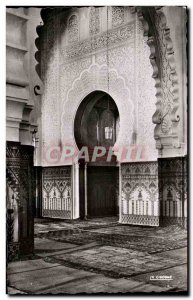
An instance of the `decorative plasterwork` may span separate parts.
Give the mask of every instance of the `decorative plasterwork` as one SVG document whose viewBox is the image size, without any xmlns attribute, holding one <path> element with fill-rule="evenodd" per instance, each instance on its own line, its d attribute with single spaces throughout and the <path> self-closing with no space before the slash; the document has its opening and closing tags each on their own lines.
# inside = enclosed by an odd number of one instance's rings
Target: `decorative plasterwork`
<svg viewBox="0 0 193 300">
<path fill-rule="evenodd" d="M 156 142 L 156 146 L 160 151 L 160 155 L 165 156 L 181 155 L 180 144 L 178 134 L 179 119 L 178 110 L 178 84 L 171 38 L 170 37 L 170 31 L 167 27 L 166 20 L 163 10 L 164 9 L 159 7 L 155 8 L 148 8 L 142 7 L 134 8 L 130 10 L 133 12 L 137 12 L 139 19 L 142 21 L 144 29 L 144 35 L 149 37 L 147 42 L 151 52 L 150 59 L 153 69 L 153 78 L 155 79 L 156 95 L 157 99 L 156 106 L 156 111 L 153 116 L 153 121 L 156 125 L 154 135 Z M 92 41 L 88 39 L 73 45 L 69 45 L 64 49 L 62 51 L 63 58 L 67 60 L 77 58 L 77 59 L 81 56 L 90 54 L 106 47 L 107 33 L 102 33 L 104 34 L 93 36 Z M 109 47 L 119 44 L 127 39 L 131 40 L 133 33 L 133 24 L 126 24 L 109 32 Z M 180 148 L 175 150 L 176 147 Z"/>
<path fill-rule="evenodd" d="M 166 221 L 170 223 L 179 223 L 184 226 L 186 222 L 188 205 L 187 192 L 187 163 L 186 158 L 172 158 L 168 159 L 158 159 L 159 167 L 159 192 L 160 206 L 161 214 L 163 218 L 163 224 Z"/>
<path fill-rule="evenodd" d="M 117 27 L 123 24 L 124 22 L 124 7 L 122 6 L 113 6 L 112 9 L 112 27 Z"/>
<path fill-rule="evenodd" d="M 61 139 L 64 144 L 68 143 L 69 144 L 76 145 L 74 137 L 74 123 L 75 115 L 79 106 L 81 102 L 87 95 L 93 91 L 100 90 L 109 93 L 114 100 L 118 108 L 120 117 L 120 130 L 118 138 L 116 142 L 115 147 L 126 145 L 130 144 L 131 140 L 134 119 L 133 114 L 134 105 L 130 97 L 130 92 L 123 78 L 116 73 L 118 72 L 114 69 L 109 69 L 109 92 L 108 89 L 108 76 L 107 74 L 108 70 L 106 65 L 100 66 L 96 64 L 95 65 L 91 65 L 88 69 L 83 71 L 79 77 L 73 82 L 72 86 L 68 92 L 67 96 L 67 100 L 63 104 L 63 108 L 61 120 Z"/>
<path fill-rule="evenodd" d="M 60 218 L 71 219 L 72 202 L 72 198 L 71 175 L 71 167 L 66 167 L 59 168 L 43 168 L 42 175 L 42 194 L 43 202 L 42 215 L 45 217 Z"/>
<path fill-rule="evenodd" d="M 64 39 L 58 33 L 58 26 L 64 18 L 55 18 L 55 22 L 51 19 L 45 28 L 43 36 L 42 56 L 42 68 L 46 69 L 44 81 L 45 85 L 45 89 L 42 98 L 42 126 L 43 138 L 42 149 L 53 143 L 58 145 L 69 140 L 72 144 L 73 121 L 70 135 L 61 141 L 61 121 L 62 103 L 68 102 L 68 93 L 79 76 L 93 64 L 99 65 L 105 69 L 107 65 L 107 49 L 105 45 L 97 50 L 89 53 L 84 58 L 85 52 L 80 57 L 79 52 L 73 60 L 64 58 L 62 51 L 65 51 L 64 44 L 59 42 Z M 137 100 L 140 104 L 140 114 L 137 108 L 133 114 L 134 119 L 136 114 L 141 120 L 140 135 L 138 132 L 138 144 L 146 144 L 146 159 L 153 160 L 157 158 L 157 152 L 153 157 L 148 148 L 154 148 L 153 129 L 153 125 L 151 121 L 151 116 L 154 110 L 149 105 L 153 106 L 155 101 L 155 93 L 151 76 L 151 66 L 149 60 L 149 48 L 144 44 L 142 31 L 136 30 L 135 19 L 132 15 L 132 23 L 128 24 L 132 29 L 131 38 L 125 38 L 120 45 L 115 38 L 115 43 L 109 48 L 108 55 L 108 63 L 109 69 L 115 71 L 129 89 L 130 94 L 129 98 L 132 99 L 133 104 L 137 107 Z M 105 73 L 96 72 L 93 76 L 95 82 L 100 81 L 98 89 L 103 89 L 107 91 L 106 83 L 108 76 L 105 79 Z M 130 131 L 133 131 L 136 121 L 130 122 L 130 117 L 125 122 L 132 126 L 127 130 L 130 136 L 122 138 L 121 142 L 125 147 L 129 147 L 133 141 L 130 135 Z M 127 95 L 117 95 L 117 99 L 122 98 L 127 102 Z M 138 84 L 138 97 L 135 96 L 136 85 L 135 84 L 135 77 Z M 79 97 L 79 102 L 87 96 L 86 91 L 83 96 Z M 123 26 L 118 29 L 115 27 L 114 32 L 127 27 Z M 48 36 L 49 38 L 49 44 L 50 48 L 46 48 Z M 67 127 L 62 129 L 67 132 L 70 125 L 68 123 Z M 65 107 L 68 116 L 69 106 Z M 122 93 L 121 88 L 117 87 L 120 94 Z M 88 94 L 95 88 L 88 89 Z M 141 41 L 140 44 L 135 42 L 137 39 Z M 128 108 L 129 113 L 128 116 L 130 116 L 130 108 Z M 54 39 L 56 40 L 54 46 L 53 43 Z M 94 61 L 92 56 L 95 53 Z M 47 34 L 48 29 L 51 33 Z M 97 77 L 101 76 L 101 80 Z M 88 77 L 88 85 L 90 79 Z M 50 115 L 52 119 L 50 123 Z M 136 65 L 135 61 L 139 62 Z M 135 71 L 140 69 L 140 72 Z M 49 128 L 47 125 L 49 122 Z"/>
<path fill-rule="evenodd" d="M 177 112 L 179 106 L 178 101 L 178 86 L 176 69 L 174 57 L 174 53 L 173 46 L 170 35 L 170 29 L 166 25 L 166 18 L 161 8 L 156 9 L 156 14 L 154 15 L 155 25 L 158 34 L 157 37 L 160 46 L 159 50 L 160 62 L 161 81 L 162 95 L 162 102 L 161 107 L 162 113 L 161 132 L 164 134 L 172 133 L 174 134 L 176 133 L 172 127 L 172 122 L 179 122 L 179 116 Z"/>
<path fill-rule="evenodd" d="M 91 36 L 99 33 L 100 31 L 100 21 L 99 8 L 95 7 L 91 7 L 89 17 L 89 32 Z"/>
<path fill-rule="evenodd" d="M 158 226 L 159 224 L 159 212 L 158 189 L 158 166 L 157 162 L 150 162 L 146 163 L 139 163 L 121 164 L 121 201 L 120 205 L 121 209 L 121 214 L 120 221 L 123 223 L 143 225 Z"/>
<path fill-rule="evenodd" d="M 68 41 L 69 43 L 73 43 L 78 42 L 79 38 L 79 30 L 78 17 L 77 15 L 73 15 L 69 18 L 67 27 L 68 33 Z"/>
<path fill-rule="evenodd" d="M 175 148 L 181 147 L 178 135 L 178 129 L 180 118 L 178 113 L 179 103 L 178 84 L 176 68 L 172 41 L 170 35 L 170 30 L 167 26 L 166 18 L 162 7 L 156 7 L 148 10 L 148 14 L 143 8 L 137 10 L 138 15 L 144 26 L 144 35 L 149 37 L 147 42 L 151 51 L 150 59 L 153 69 L 153 75 L 152 75 L 156 82 L 155 86 L 157 91 L 156 94 L 157 99 L 156 106 L 156 111 L 153 116 L 153 121 L 156 125 L 154 135 L 157 143 L 156 145 L 159 150 L 160 148 L 160 155 L 172 156 L 177 154 Z M 150 27 L 152 31 L 151 21 L 154 28 L 153 32 L 150 32 Z"/>
<path fill-rule="evenodd" d="M 64 48 L 62 51 L 64 58 L 69 59 L 77 58 L 83 55 L 90 54 L 93 52 L 107 47 L 107 34 L 106 32 L 99 35 L 93 36 L 92 40 L 90 39 L 85 40 L 80 42 L 73 45 L 68 45 L 65 50 Z M 117 44 L 119 44 L 126 41 L 126 40 L 130 40 L 134 38 L 134 24 L 128 24 L 113 30 L 109 30 L 108 35 L 108 46 L 109 48 Z"/>
</svg>

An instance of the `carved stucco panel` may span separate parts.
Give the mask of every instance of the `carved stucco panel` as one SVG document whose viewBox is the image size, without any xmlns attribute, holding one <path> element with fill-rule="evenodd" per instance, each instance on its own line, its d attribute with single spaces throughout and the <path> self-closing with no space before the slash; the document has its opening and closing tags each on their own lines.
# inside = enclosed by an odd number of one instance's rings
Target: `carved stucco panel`
<svg viewBox="0 0 193 300">
<path fill-rule="evenodd" d="M 75 61 L 68 63 L 61 63 L 60 66 L 60 99 L 61 97 L 60 104 L 60 109 L 62 109 L 63 102 L 64 102 L 67 96 L 67 92 L 71 87 L 75 79 L 78 78 L 83 70 L 88 69 L 92 62 L 91 57 L 87 57 L 89 58 L 84 58 L 77 61 Z"/>
<path fill-rule="evenodd" d="M 116 27 L 122 25 L 124 22 L 124 16 L 125 10 L 124 6 L 113 6 L 112 9 L 112 27 Z"/>
<path fill-rule="evenodd" d="M 157 162 L 136 163 L 124 164 L 121 165 L 121 185 L 122 189 L 121 196 L 121 219 L 126 223 L 155 226 L 159 225 L 159 212 L 158 189 L 158 173 Z"/>
<path fill-rule="evenodd" d="M 156 96 L 156 92 L 154 79 L 152 77 L 152 66 L 149 59 L 150 54 L 150 50 L 143 36 L 143 27 L 141 22 L 137 18 L 136 23 L 137 38 L 136 41 L 136 87 L 137 111 L 137 143 L 141 144 L 145 146 L 146 157 L 150 160 L 156 160 L 158 155 L 156 148 L 154 136 L 154 128 L 155 126 L 152 122 L 152 116 L 155 110 Z"/>
<path fill-rule="evenodd" d="M 99 33 L 100 31 L 100 19 L 99 8 L 93 6 L 93 7 L 90 8 L 89 21 L 89 32 L 91 36 Z"/>
<path fill-rule="evenodd" d="M 79 41 L 79 23 L 78 16 L 74 14 L 69 18 L 68 23 L 67 29 L 68 31 L 68 42 L 71 43 L 75 43 Z"/>
<path fill-rule="evenodd" d="M 134 53 L 134 45 L 132 42 L 131 44 L 122 46 L 123 47 L 118 47 L 109 50 L 109 68 L 115 68 L 118 72 L 125 80 L 126 84 L 131 87 L 134 85 L 134 59 L 133 61 Z M 106 51 L 105 53 L 101 53 L 96 55 L 96 62 L 101 65 L 103 64 L 107 64 L 107 56 Z M 130 88 L 131 95 L 132 99 L 134 97 L 133 88 Z"/>
<path fill-rule="evenodd" d="M 42 96 L 42 141 L 44 145 L 49 144 L 54 141 L 59 140 L 60 136 L 60 131 L 59 102 L 59 90 L 60 84 L 58 71 L 59 69 L 59 43 L 57 38 L 58 30 L 58 19 L 54 22 L 50 22 L 47 26 L 47 31 L 45 37 L 44 44 L 45 42 L 43 55 L 42 59 L 44 64 L 43 72 L 44 70 L 44 92 Z M 50 122 L 50 118 L 52 115 L 52 122 Z"/>
<path fill-rule="evenodd" d="M 104 49 L 107 49 L 107 42 L 109 48 L 116 46 L 120 46 L 120 44 L 124 43 L 127 41 L 132 42 L 134 38 L 134 24 L 132 23 L 128 23 L 118 28 L 112 29 L 108 31 L 108 42 L 107 39 L 107 33 L 105 32 L 92 36 L 92 38 L 86 39 L 72 45 L 68 45 L 62 49 L 61 50 L 62 56 L 64 60 L 78 59 L 76 58 L 81 57 L 82 57 L 86 55 L 100 51 L 104 51 Z"/>
<path fill-rule="evenodd" d="M 155 129 L 155 137 L 160 140 L 161 146 L 167 148 L 173 148 L 173 153 L 175 152 L 175 148 L 180 148 L 179 133 L 179 125 L 181 122 L 179 114 L 179 91 L 178 76 L 177 72 L 175 59 L 174 54 L 173 44 L 171 38 L 170 30 L 167 26 L 167 20 L 163 10 L 161 7 L 157 7 L 152 15 L 153 20 L 155 24 L 156 32 L 156 36 L 158 48 L 160 62 L 159 67 L 160 74 L 159 75 L 160 84 L 160 88 L 157 93 L 157 109 L 154 115 L 154 120 L 157 125 Z"/>
</svg>

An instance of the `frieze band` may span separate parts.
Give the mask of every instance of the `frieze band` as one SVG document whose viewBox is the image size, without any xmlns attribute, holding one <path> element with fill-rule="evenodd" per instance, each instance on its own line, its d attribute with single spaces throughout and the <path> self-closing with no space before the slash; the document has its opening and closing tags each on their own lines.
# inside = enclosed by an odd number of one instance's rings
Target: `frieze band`
<svg viewBox="0 0 193 300">
<path fill-rule="evenodd" d="M 93 38 L 92 39 L 88 39 L 84 41 L 72 45 L 68 45 L 65 50 L 61 50 L 62 53 L 65 59 L 72 59 L 76 57 L 79 57 L 83 55 L 89 54 L 96 51 L 103 49 L 107 47 L 107 38 L 108 40 L 108 47 L 110 48 L 115 45 L 119 45 L 120 47 L 120 43 L 126 42 L 130 41 L 131 43 L 134 38 L 134 24 L 127 24 L 119 28 L 111 30 L 109 30 L 108 35 L 105 33 L 99 35 L 93 36 Z"/>
</svg>

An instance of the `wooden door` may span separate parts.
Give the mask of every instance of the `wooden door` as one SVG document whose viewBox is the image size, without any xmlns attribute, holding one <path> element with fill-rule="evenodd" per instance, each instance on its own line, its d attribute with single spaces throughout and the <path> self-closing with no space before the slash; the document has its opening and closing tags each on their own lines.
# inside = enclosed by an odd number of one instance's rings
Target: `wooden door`
<svg viewBox="0 0 193 300">
<path fill-rule="evenodd" d="M 116 168 L 112 167 L 88 167 L 88 172 L 87 176 L 88 180 L 87 198 L 88 204 L 88 216 L 92 217 L 97 216 L 109 216 L 116 215 Z"/>
</svg>

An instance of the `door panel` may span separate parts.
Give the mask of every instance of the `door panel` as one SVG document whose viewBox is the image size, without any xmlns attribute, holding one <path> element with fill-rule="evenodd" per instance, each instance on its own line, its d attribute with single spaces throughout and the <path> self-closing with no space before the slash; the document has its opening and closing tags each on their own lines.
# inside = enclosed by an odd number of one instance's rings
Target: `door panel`
<svg viewBox="0 0 193 300">
<path fill-rule="evenodd" d="M 107 216 L 116 215 L 116 168 L 110 167 L 89 167 L 88 170 L 88 216 Z"/>
</svg>

